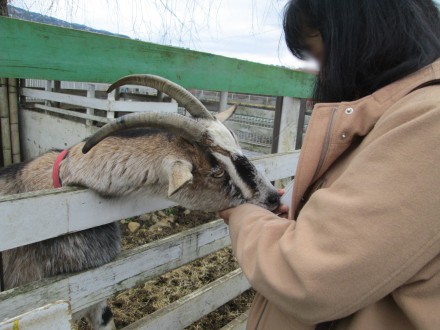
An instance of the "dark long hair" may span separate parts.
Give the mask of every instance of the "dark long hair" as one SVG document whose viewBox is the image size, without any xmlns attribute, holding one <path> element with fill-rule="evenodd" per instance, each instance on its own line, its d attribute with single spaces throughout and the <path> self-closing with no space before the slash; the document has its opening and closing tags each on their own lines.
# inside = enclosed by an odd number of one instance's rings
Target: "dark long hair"
<svg viewBox="0 0 440 330">
<path fill-rule="evenodd" d="M 324 57 L 316 83 L 314 99 L 318 102 L 332 102 L 351 101 L 370 94 L 384 86 L 412 73 L 440 58 L 440 13 L 432 0 L 291 0 L 286 6 L 283 25 L 286 43 L 293 55 L 303 60 L 309 57 L 304 41 L 309 30 L 318 30 L 322 37 L 325 49 Z"/>
</svg>

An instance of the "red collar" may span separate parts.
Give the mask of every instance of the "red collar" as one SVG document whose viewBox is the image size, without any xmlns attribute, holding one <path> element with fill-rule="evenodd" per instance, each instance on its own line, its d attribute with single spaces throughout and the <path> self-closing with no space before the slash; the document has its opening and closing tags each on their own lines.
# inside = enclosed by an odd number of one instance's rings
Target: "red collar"
<svg viewBox="0 0 440 330">
<path fill-rule="evenodd" d="M 70 150 L 66 149 L 61 152 L 58 155 L 54 164 L 52 173 L 53 183 L 54 188 L 60 188 L 62 185 L 59 175 L 59 170 L 61 161 L 66 157 L 69 151 Z"/>
</svg>

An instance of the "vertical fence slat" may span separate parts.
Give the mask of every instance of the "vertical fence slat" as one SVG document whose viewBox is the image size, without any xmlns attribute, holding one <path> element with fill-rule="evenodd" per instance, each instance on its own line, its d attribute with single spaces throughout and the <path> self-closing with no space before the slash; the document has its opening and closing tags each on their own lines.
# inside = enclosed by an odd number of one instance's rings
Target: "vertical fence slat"
<svg viewBox="0 0 440 330">
<path fill-rule="evenodd" d="M 227 92 L 222 91 L 223 92 L 220 92 L 219 108 L 218 110 L 219 112 L 223 111 L 227 109 L 228 97 L 228 92 L 226 91 Z"/>
<path fill-rule="evenodd" d="M 271 152 L 274 154 L 278 152 L 279 137 L 280 131 L 281 119 L 281 115 L 283 103 L 283 97 L 278 96 L 276 99 L 275 111 L 273 129 L 272 148 Z"/>
<path fill-rule="evenodd" d="M 297 150 L 301 149 L 303 141 L 304 125 L 305 121 L 305 117 L 307 100 L 305 99 L 301 99 L 299 114 L 298 124 L 297 131 L 296 142 L 295 149 Z"/>
<path fill-rule="evenodd" d="M 7 87 L 7 78 L 1 78 L 0 85 L 0 115 L 2 144 L 3 166 L 7 166 L 12 164 L 12 154 L 11 139 L 10 130 L 9 111 L 9 107 Z"/>
<path fill-rule="evenodd" d="M 116 95 L 116 90 L 113 90 L 113 91 L 109 93 L 107 98 L 109 102 L 115 101 Z M 115 112 L 113 111 L 107 111 L 107 118 L 110 119 L 114 119 L 115 117 Z M 110 107 L 109 108 L 110 110 Z"/>
<path fill-rule="evenodd" d="M 45 90 L 49 92 L 53 91 L 52 90 L 52 81 L 50 80 L 46 80 L 45 83 Z M 48 106 L 52 106 L 52 105 L 51 101 L 45 100 L 45 105 Z"/>
<path fill-rule="evenodd" d="M 295 150 L 297 135 L 299 120 L 300 116 L 301 100 L 289 97 L 284 97 L 283 100 L 280 123 L 280 130 L 278 144 L 278 152 L 287 152 Z"/>
<path fill-rule="evenodd" d="M 19 128 L 18 103 L 17 83 L 17 79 L 9 78 L 8 81 L 9 107 L 10 125 L 12 148 L 12 157 L 13 163 L 20 163 L 21 161 L 20 139 Z"/>
<path fill-rule="evenodd" d="M 95 98 L 95 85 L 93 84 L 88 84 L 87 87 L 87 97 L 91 98 Z M 94 109 L 92 108 L 86 108 L 86 114 L 89 115 L 94 115 Z M 86 120 L 86 125 L 90 126 L 94 123 L 93 122 L 92 120 Z"/>
</svg>

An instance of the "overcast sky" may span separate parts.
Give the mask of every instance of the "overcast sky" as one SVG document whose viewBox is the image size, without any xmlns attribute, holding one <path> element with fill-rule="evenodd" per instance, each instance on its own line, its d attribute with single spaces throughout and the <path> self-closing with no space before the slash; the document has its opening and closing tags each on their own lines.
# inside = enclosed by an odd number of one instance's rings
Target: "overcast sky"
<svg viewBox="0 0 440 330">
<path fill-rule="evenodd" d="M 287 0 L 102 0 L 9 0 L 12 5 L 72 22 L 86 25 L 96 29 L 102 29 L 136 38 L 141 40 L 170 45 L 268 64 L 280 65 L 297 68 L 314 67 L 313 64 L 300 61 L 292 56 L 285 46 L 282 34 L 282 13 Z"/>
</svg>

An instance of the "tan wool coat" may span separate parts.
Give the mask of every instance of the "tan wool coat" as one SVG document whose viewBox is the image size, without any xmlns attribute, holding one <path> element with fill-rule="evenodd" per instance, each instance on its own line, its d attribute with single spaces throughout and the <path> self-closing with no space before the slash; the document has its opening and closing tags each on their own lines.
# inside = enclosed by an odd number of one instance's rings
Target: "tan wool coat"
<svg viewBox="0 0 440 330">
<path fill-rule="evenodd" d="M 334 104 L 316 104 L 301 153 L 295 179 L 295 185 L 289 219 L 283 219 L 257 206 L 245 204 L 232 211 L 229 224 L 233 250 L 247 278 L 258 293 L 251 308 L 247 329 L 294 330 L 327 329 L 372 330 L 440 329 L 440 85 L 432 83 L 440 78 L 440 59 L 432 64 L 357 101 Z"/>
</svg>

